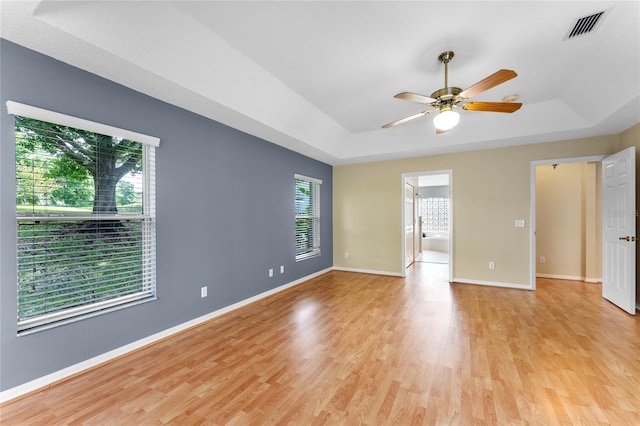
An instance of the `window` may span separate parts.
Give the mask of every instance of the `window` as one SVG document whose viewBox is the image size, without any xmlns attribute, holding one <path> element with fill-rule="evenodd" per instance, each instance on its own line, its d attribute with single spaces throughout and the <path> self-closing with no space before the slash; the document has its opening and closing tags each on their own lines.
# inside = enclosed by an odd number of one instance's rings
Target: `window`
<svg viewBox="0 0 640 426">
<path fill-rule="evenodd" d="M 10 113 L 15 114 L 16 170 L 16 199 L 18 279 L 18 332 L 24 332 L 130 305 L 155 298 L 155 147 L 157 139 L 16 103 L 8 103 Z M 122 136 L 146 140 L 144 144 Z"/>
<path fill-rule="evenodd" d="M 440 197 L 429 197 L 427 198 L 421 199 L 421 204 L 422 228 L 423 232 L 439 234 L 438 233 L 449 233 L 449 199 Z"/>
<path fill-rule="evenodd" d="M 317 179 L 299 175 L 295 175 L 295 257 L 297 261 L 320 255 L 320 186 L 323 182 Z"/>
</svg>

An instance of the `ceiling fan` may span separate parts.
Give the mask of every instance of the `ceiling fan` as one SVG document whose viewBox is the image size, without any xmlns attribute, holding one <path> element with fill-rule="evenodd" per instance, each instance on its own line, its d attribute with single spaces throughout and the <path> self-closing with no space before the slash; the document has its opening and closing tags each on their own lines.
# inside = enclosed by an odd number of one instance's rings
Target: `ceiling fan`
<svg viewBox="0 0 640 426">
<path fill-rule="evenodd" d="M 430 105 L 434 109 L 429 109 L 399 120 L 383 125 L 382 128 L 390 128 L 427 115 L 433 112 L 440 112 L 433 120 L 437 134 L 445 133 L 459 123 L 459 114 L 453 109 L 459 107 L 464 110 L 509 113 L 513 113 L 522 107 L 522 103 L 508 102 L 468 102 L 468 99 L 518 76 L 515 71 L 502 69 L 489 76 L 464 90 L 457 87 L 448 87 L 448 64 L 454 56 L 454 51 L 445 51 L 437 57 L 445 65 L 444 87 L 432 93 L 430 97 L 410 92 L 397 93 L 394 97 L 400 99 Z"/>
</svg>

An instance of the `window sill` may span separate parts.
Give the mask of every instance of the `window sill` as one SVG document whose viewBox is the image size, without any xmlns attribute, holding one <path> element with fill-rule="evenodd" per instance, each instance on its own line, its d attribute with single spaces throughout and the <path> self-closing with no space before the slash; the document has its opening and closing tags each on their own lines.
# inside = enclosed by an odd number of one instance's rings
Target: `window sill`
<svg viewBox="0 0 640 426">
<path fill-rule="evenodd" d="M 60 326 L 72 323 L 101 315 L 153 301 L 157 300 L 157 296 L 153 295 L 145 298 L 139 299 L 126 303 L 116 305 L 74 316 L 62 319 L 57 321 L 31 327 L 17 332 L 17 336 L 20 337 L 51 329 Z"/>
</svg>

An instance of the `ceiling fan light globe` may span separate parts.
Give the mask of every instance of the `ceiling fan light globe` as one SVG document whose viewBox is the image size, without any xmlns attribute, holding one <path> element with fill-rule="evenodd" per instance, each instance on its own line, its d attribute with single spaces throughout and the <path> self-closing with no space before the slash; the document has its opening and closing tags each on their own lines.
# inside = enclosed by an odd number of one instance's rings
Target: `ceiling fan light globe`
<svg viewBox="0 0 640 426">
<path fill-rule="evenodd" d="M 457 125 L 459 121 L 460 117 L 459 113 L 449 110 L 445 110 L 436 116 L 433 121 L 434 126 L 439 130 L 445 131 L 449 130 Z"/>
</svg>

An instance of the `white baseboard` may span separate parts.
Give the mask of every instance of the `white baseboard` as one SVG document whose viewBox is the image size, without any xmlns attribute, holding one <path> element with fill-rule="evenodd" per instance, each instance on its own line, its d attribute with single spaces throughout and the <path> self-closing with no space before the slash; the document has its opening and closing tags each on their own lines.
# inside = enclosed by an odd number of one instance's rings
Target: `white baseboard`
<svg viewBox="0 0 640 426">
<path fill-rule="evenodd" d="M 589 283 L 602 283 L 602 278 L 585 278 L 584 282 Z"/>
<path fill-rule="evenodd" d="M 527 284 L 508 283 L 502 282 L 496 282 L 480 280 L 460 278 L 454 278 L 453 281 L 455 283 L 469 284 L 489 286 L 508 288 L 520 289 L 531 290 L 531 287 Z"/>
<path fill-rule="evenodd" d="M 402 277 L 402 273 L 394 272 L 375 270 L 355 268 L 340 267 L 334 266 L 333 269 L 339 271 L 354 272 L 361 273 L 378 275 L 393 276 Z"/>
<path fill-rule="evenodd" d="M 175 334 L 196 326 L 227 313 L 297 285 L 328 272 L 334 268 L 328 268 L 249 298 L 170 328 L 123 346 L 41 377 L 9 389 L 0 392 L 0 404 L 47 387 L 55 383 L 114 359 Z"/>
<path fill-rule="evenodd" d="M 554 274 L 550 274 L 536 273 L 536 277 L 543 278 L 557 279 L 564 280 L 581 281 L 585 281 L 585 277 L 577 276 L 564 275 Z"/>
</svg>

